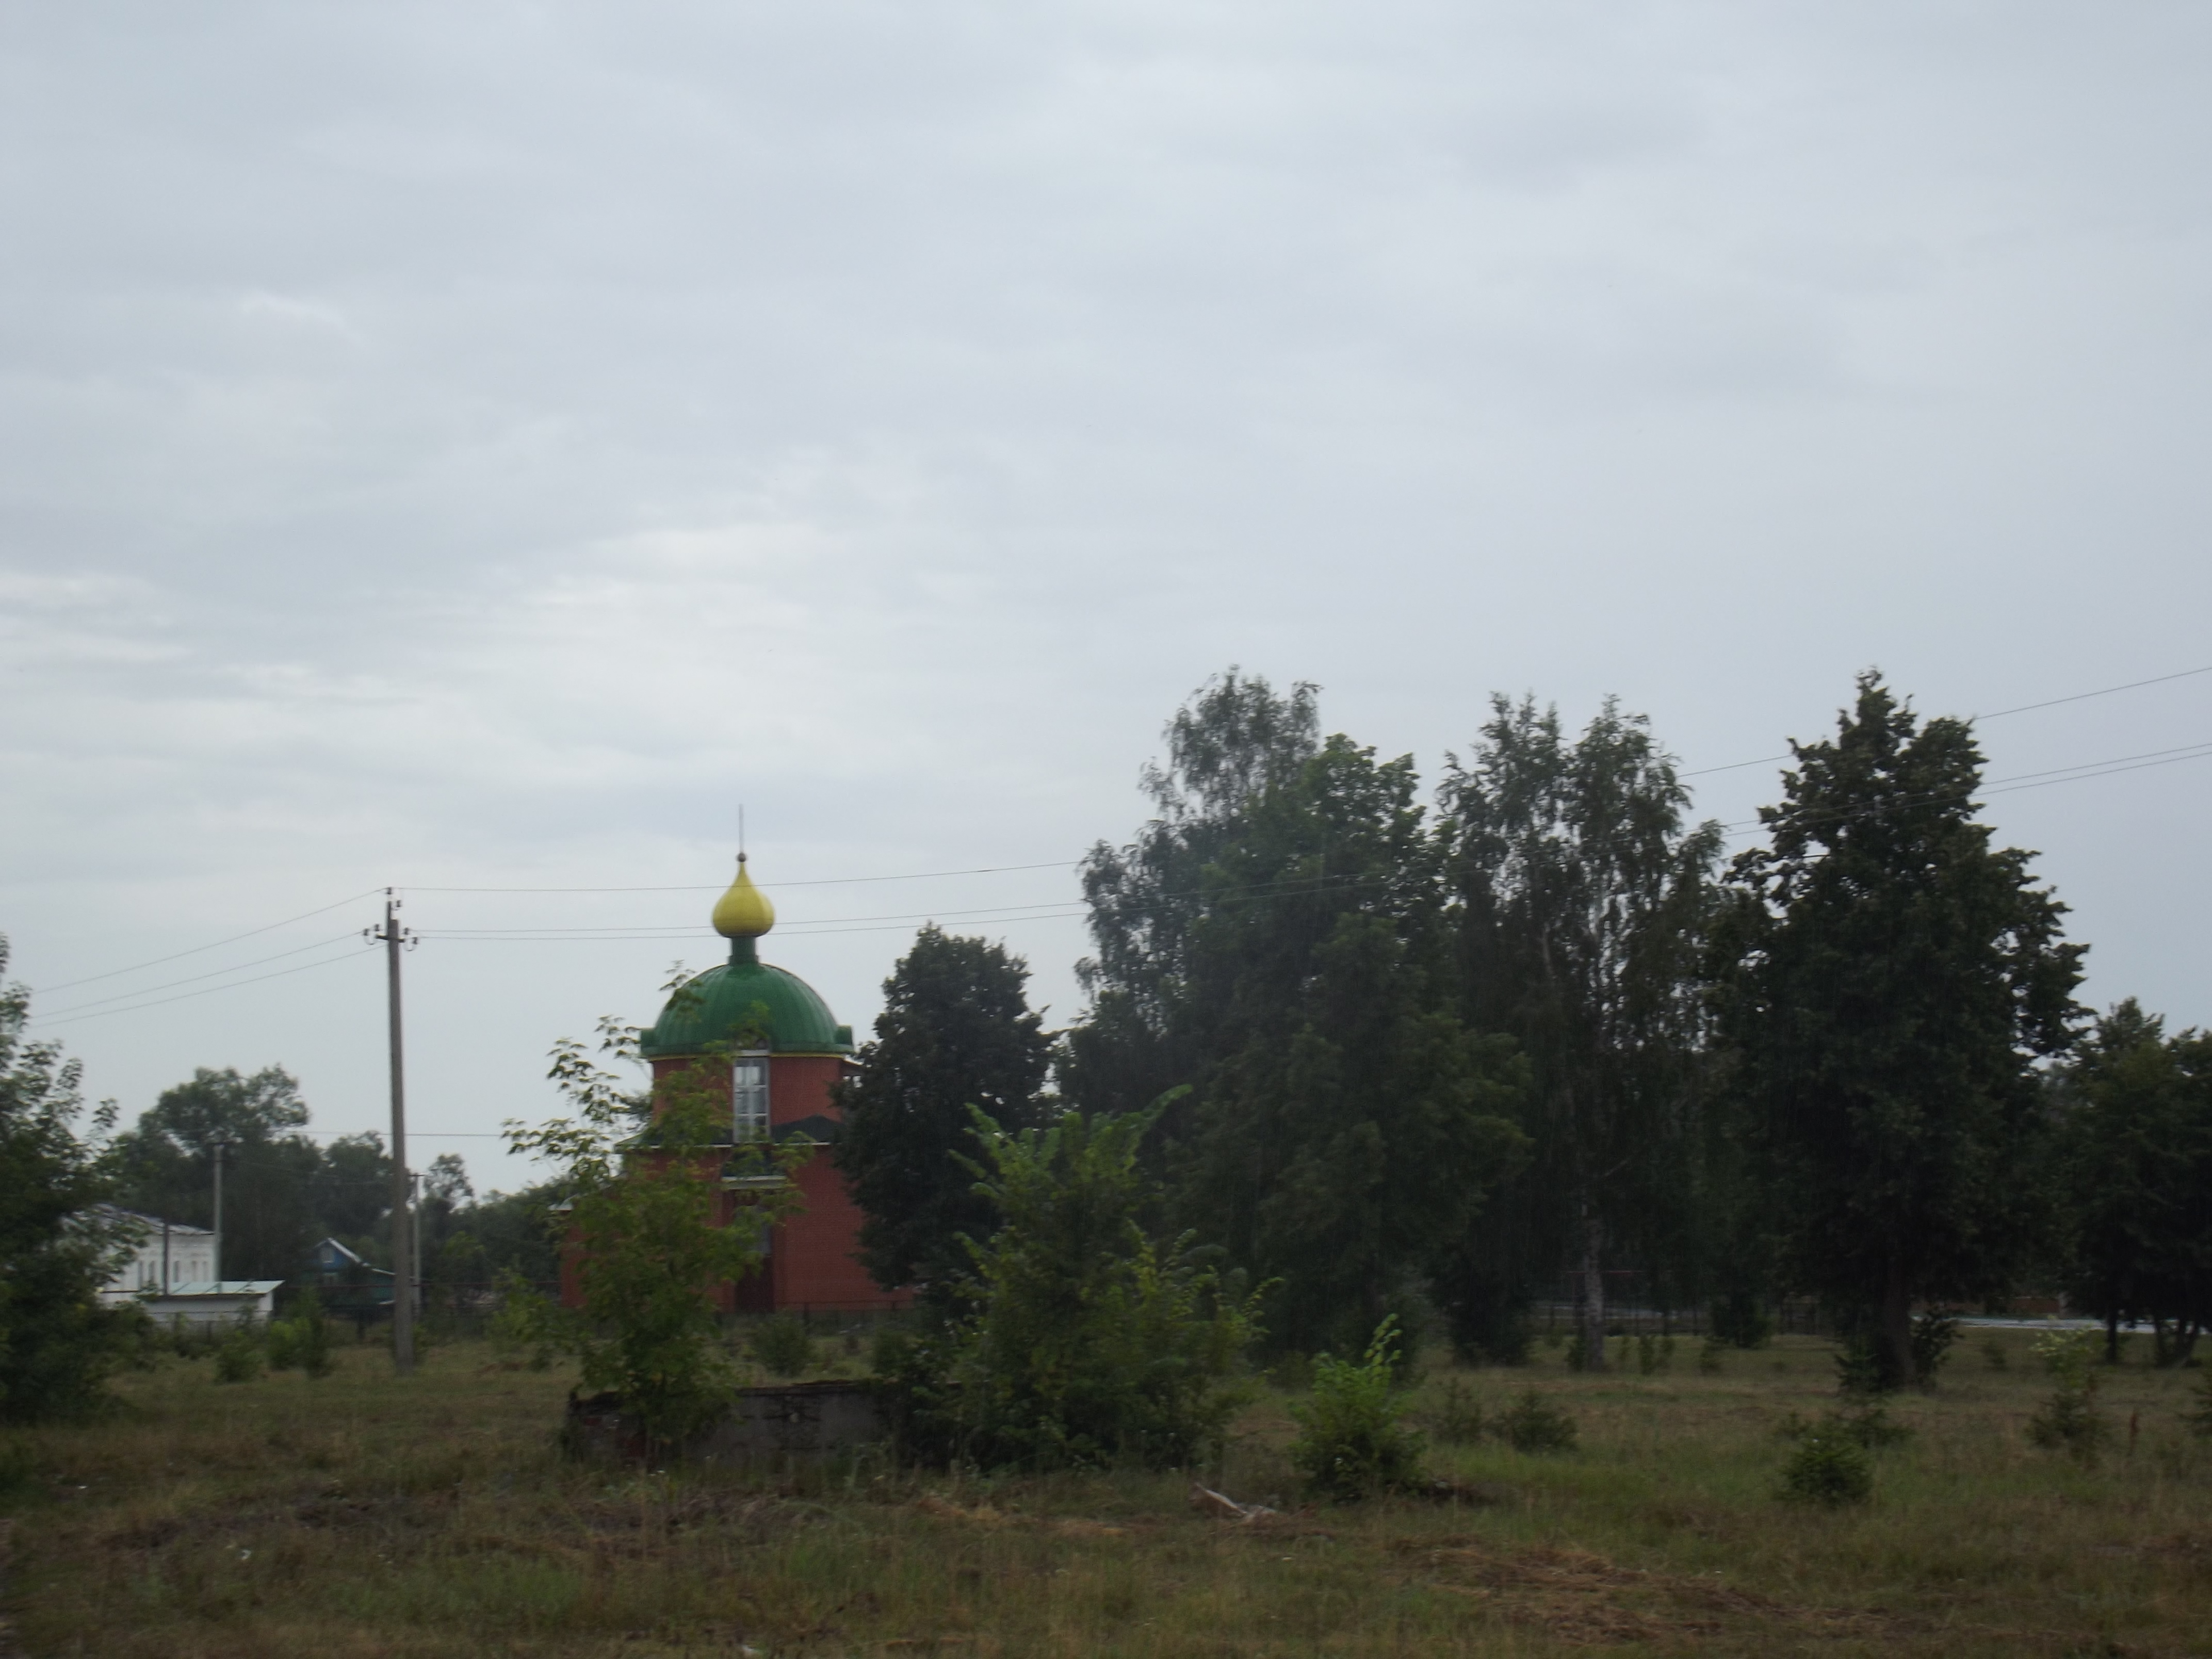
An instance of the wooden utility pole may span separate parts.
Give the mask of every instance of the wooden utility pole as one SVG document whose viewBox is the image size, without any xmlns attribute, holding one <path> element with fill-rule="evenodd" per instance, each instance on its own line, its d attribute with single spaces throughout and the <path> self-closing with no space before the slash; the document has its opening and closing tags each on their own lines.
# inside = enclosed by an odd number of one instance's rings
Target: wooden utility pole
<svg viewBox="0 0 2212 1659">
<path fill-rule="evenodd" d="M 219 1290 L 223 1281 L 222 1261 L 223 1210 L 223 1163 L 225 1152 L 232 1141 L 226 1136 L 219 1136 L 209 1143 L 213 1165 L 213 1240 L 212 1260 L 213 1276 Z M 165 1223 L 165 1257 L 166 1254 L 167 1231 Z"/>
<path fill-rule="evenodd" d="M 374 935 L 386 945 L 392 1182 L 391 1205 L 393 1276 L 393 1358 L 398 1374 L 410 1375 L 414 1368 L 414 1246 L 411 1209 L 411 1177 L 407 1165 L 402 1018 L 401 957 L 410 937 L 396 920 L 399 904 L 393 890 L 387 888 L 385 920 L 381 930 Z"/>
</svg>

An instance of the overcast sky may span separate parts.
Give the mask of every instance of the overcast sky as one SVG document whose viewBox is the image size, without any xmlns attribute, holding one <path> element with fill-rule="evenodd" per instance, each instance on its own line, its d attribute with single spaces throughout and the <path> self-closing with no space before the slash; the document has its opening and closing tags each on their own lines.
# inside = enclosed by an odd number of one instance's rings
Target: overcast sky
<svg viewBox="0 0 2212 1659">
<path fill-rule="evenodd" d="M 1436 774 L 1498 689 L 1554 701 L 1576 721 L 1613 691 L 1695 769 L 1765 757 L 1828 729 L 1857 669 L 1876 664 L 1927 713 L 1983 714 L 2210 665 L 2211 12 L 2200 4 L 1837 3 L 855 3 L 43 5 L 0 3 L 0 922 L 40 1014 L 130 1115 L 198 1066 L 291 1068 L 327 1132 L 381 1123 L 381 969 L 348 940 L 394 883 L 426 942 L 407 962 L 416 1159 L 462 1150 L 483 1187 L 520 1179 L 489 1133 L 550 1109 L 544 1051 L 603 1012 L 649 1018 L 667 963 L 717 959 L 705 912 L 729 872 L 739 807 L 784 921 L 766 950 L 864 1029 L 919 917 L 977 927 L 1028 955 L 1055 1024 L 1077 1014 L 1073 859 L 1139 823 L 1136 776 L 1176 703 L 1224 665 L 1322 685 L 1325 723 Z M 2180 1024 L 2211 1023 L 2212 909 L 2203 852 L 2212 759 L 1990 793 L 1989 814 L 2070 903 L 2099 1004 L 2135 994 Z M 1993 781 L 2212 742 L 2212 673 L 1990 720 Z M 1776 793 L 1771 764 L 1699 777 L 1699 810 L 1734 823 Z M 469 937 L 459 929 L 625 929 L 690 937 Z M 81 981 L 335 904 L 313 917 L 134 973 Z M 705 888 L 702 892 L 460 893 L 480 887 Z M 842 882 L 1012 865 L 991 876 Z"/>
</svg>

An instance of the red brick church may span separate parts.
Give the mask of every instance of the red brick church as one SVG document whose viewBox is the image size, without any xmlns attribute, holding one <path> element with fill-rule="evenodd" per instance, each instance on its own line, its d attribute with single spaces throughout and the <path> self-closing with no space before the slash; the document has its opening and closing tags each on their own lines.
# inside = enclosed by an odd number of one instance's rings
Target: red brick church
<svg viewBox="0 0 2212 1659">
<path fill-rule="evenodd" d="M 764 1267 L 720 1293 L 731 1311 L 864 1312 L 902 1307 L 910 1297 L 878 1289 L 855 1256 L 861 1217 L 827 1150 L 841 1116 L 832 1087 L 854 1066 L 851 1027 L 838 1024 L 824 1001 L 802 978 L 759 960 L 757 941 L 775 926 L 774 907 L 751 880 L 741 852 L 736 879 L 713 909 L 712 926 L 732 943 L 726 962 L 693 977 L 677 991 L 641 1042 L 641 1055 L 651 1063 L 657 1097 L 673 1077 L 708 1067 L 707 1086 L 729 1101 L 732 1146 L 767 1138 L 781 1146 L 811 1147 L 813 1152 L 792 1174 L 801 1205 L 771 1230 Z M 723 1198 L 726 1219 L 743 1200 L 732 1191 Z"/>
</svg>

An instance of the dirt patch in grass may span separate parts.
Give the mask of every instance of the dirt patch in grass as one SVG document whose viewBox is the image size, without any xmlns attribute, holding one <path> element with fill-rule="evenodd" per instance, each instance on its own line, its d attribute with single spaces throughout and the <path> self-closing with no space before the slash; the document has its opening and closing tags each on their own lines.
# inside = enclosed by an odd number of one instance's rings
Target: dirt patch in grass
<svg viewBox="0 0 2212 1659">
<path fill-rule="evenodd" d="M 1511 1549 L 1462 1538 L 1445 1540 L 1398 1540 L 1398 1551 L 1417 1556 L 1421 1588 L 1473 1598 L 1507 1624 L 1533 1627 L 1577 1645 L 1712 1638 L 1746 1626 L 1762 1626 L 1778 1636 L 1881 1638 L 1905 1632 L 1907 1624 L 1883 1612 L 1791 1605 L 1712 1579 L 1625 1567 L 1589 1551 L 1546 1543 Z"/>
</svg>

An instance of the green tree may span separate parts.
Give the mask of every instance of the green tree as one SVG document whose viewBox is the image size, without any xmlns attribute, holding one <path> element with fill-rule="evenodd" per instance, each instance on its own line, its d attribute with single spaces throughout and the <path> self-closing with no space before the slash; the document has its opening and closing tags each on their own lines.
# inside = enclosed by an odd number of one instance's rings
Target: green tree
<svg viewBox="0 0 2212 1659">
<path fill-rule="evenodd" d="M 796 1202 L 790 1185 L 761 1186 L 811 1152 L 732 1142 L 727 1102 L 708 1085 L 708 1067 L 689 1068 L 662 1080 L 649 1124 L 637 1127 L 638 1093 L 590 1058 L 582 1043 L 566 1039 L 556 1046 L 550 1074 L 574 1114 L 533 1128 L 511 1120 L 505 1130 L 511 1150 L 555 1163 L 568 1205 L 564 1215 L 581 1303 L 573 1310 L 518 1285 L 509 1293 L 514 1320 L 542 1345 L 577 1357 L 584 1388 L 617 1391 L 650 1440 L 671 1445 L 702 1426 L 727 1402 L 734 1377 L 720 1327 L 717 1292 L 759 1266 L 769 1228 Z M 635 1060 L 636 1030 L 602 1022 L 602 1051 Z"/>
<path fill-rule="evenodd" d="M 366 1256 L 389 1262 L 388 1211 L 392 1187 L 390 1158 L 380 1133 L 372 1131 L 336 1138 L 322 1149 L 322 1159 L 311 1184 L 311 1202 L 321 1235 L 337 1238 Z"/>
<path fill-rule="evenodd" d="M 1761 810 L 1771 844 L 1741 855 L 1733 868 L 1743 900 L 1732 912 L 1726 1024 L 1791 1278 L 1859 1321 L 1889 1385 L 1917 1380 L 1911 1313 L 1917 1298 L 1981 1297 L 2003 1289 L 2033 1230 L 2031 1169 L 2039 1118 L 2038 1062 L 2069 1045 L 2082 947 L 2061 942 L 2062 905 L 2028 876 L 2029 852 L 1991 848 L 1990 829 L 1974 820 L 1981 757 L 1966 721 L 1918 719 L 1869 671 L 1832 740 L 1794 745 L 1783 805 Z"/>
<path fill-rule="evenodd" d="M 220 1275 L 230 1279 L 288 1279 L 298 1274 L 319 1235 L 313 1200 L 323 1156 L 312 1139 L 299 1132 L 310 1119 L 295 1079 L 280 1067 L 270 1066 L 249 1076 L 233 1069 L 198 1068 L 191 1080 L 166 1090 L 132 1128 L 116 1137 L 113 1151 L 118 1202 L 147 1213 L 199 1226 L 213 1225 L 213 1164 L 217 1143 L 224 1141 L 224 1208 Z"/>
<path fill-rule="evenodd" d="M 941 1288 L 965 1269 L 961 1236 L 987 1237 L 994 1216 L 961 1157 L 970 1142 L 971 1107 L 1006 1132 L 1038 1126 L 1044 1116 L 1040 1097 L 1050 1062 L 1051 1040 L 1026 1001 L 1027 965 L 996 943 L 947 934 L 931 923 L 884 981 L 885 1006 L 875 1025 L 876 1038 L 860 1050 L 859 1076 L 839 1088 L 842 1117 L 833 1154 L 865 1216 L 860 1239 L 863 1258 L 875 1280 L 888 1290 L 916 1283 Z"/>
<path fill-rule="evenodd" d="M 80 1413 L 103 1402 L 105 1381 L 129 1358 L 142 1320 L 135 1307 L 104 1307 L 98 1294 L 130 1249 L 121 1218 L 100 1205 L 107 1190 L 96 1152 L 77 1133 L 82 1108 L 80 1062 L 64 1059 L 58 1044 L 26 1040 L 30 993 L 21 985 L 0 984 L 0 1421 L 18 1422 Z M 92 1120 L 95 1133 L 112 1124 L 112 1107 L 103 1107 Z M 0 974 L 7 966 L 9 943 L 0 935 Z"/>
<path fill-rule="evenodd" d="M 494 1192 L 457 1212 L 454 1239 L 472 1239 L 481 1253 L 480 1277 L 484 1283 L 514 1277 L 543 1289 L 558 1279 L 560 1262 L 556 1226 L 566 1196 L 566 1187 L 558 1179 L 530 1185 L 514 1194 Z"/>
<path fill-rule="evenodd" d="M 981 1149 L 979 1189 L 1000 1218 L 988 1244 L 970 1243 L 974 1271 L 961 1291 L 968 1310 L 918 1355 L 923 1374 L 941 1376 L 949 1387 L 923 1393 L 924 1413 L 950 1451 L 988 1466 L 1078 1467 L 1129 1462 L 1154 1467 L 1186 1466 L 1218 1445 L 1229 1416 L 1243 1397 L 1233 1383 L 1240 1358 L 1256 1332 L 1256 1302 L 1204 1263 L 1188 1235 L 1162 1244 L 1147 1235 L 1140 1219 L 1149 1196 L 1137 1151 L 1158 1109 L 1145 1114 L 1091 1119 L 1071 1113 L 1048 1127 L 1006 1133 L 979 1109 L 972 1119 Z"/>
<path fill-rule="evenodd" d="M 1441 795 L 1468 1018 L 1480 1029 L 1512 1034 L 1532 1068 L 1526 1123 L 1535 1139 L 1536 1163 L 1508 1201 L 1520 1236 L 1501 1239 L 1494 1231 L 1442 1278 L 1441 1293 L 1468 1342 L 1479 1346 L 1499 1325 L 1498 1304 L 1524 1296 L 1528 1276 L 1564 1258 L 1577 1265 L 1584 1364 L 1604 1368 L 1606 1252 L 1640 1248 L 1644 1260 L 1677 1260 L 1697 1191 L 1702 1001 L 1698 972 L 1721 845 L 1717 824 L 1684 825 L 1688 793 L 1644 717 L 1623 714 L 1610 698 L 1577 739 L 1565 736 L 1555 710 L 1498 696 L 1468 762 L 1452 761 Z"/>
<path fill-rule="evenodd" d="M 1091 1002 L 1085 1018 L 1067 1036 L 1064 1091 L 1088 1111 L 1138 1112 L 1195 1076 L 1224 1049 L 1220 1025 L 1195 988 L 1194 934 L 1225 896 L 1215 861 L 1240 836 L 1254 804 L 1272 789 L 1290 783 L 1320 750 L 1318 688 L 1302 681 L 1279 697 L 1265 678 L 1231 668 L 1201 688 L 1166 727 L 1169 763 L 1145 767 L 1139 785 L 1156 809 L 1152 821 L 1125 848 L 1099 842 L 1084 860 L 1082 878 L 1096 954 L 1078 963 L 1079 978 Z M 1154 1168 L 1163 1170 L 1164 1148 L 1181 1139 L 1194 1103 L 1187 1099 L 1164 1118 Z M 1345 882 L 1295 878 L 1283 885 L 1285 895 L 1303 897 Z M 1261 901 L 1259 892 L 1233 896 Z"/>
<path fill-rule="evenodd" d="M 2099 1022 L 2062 1073 L 2054 1165 L 2068 1222 L 2069 1299 L 2106 1322 L 2107 1358 L 2118 1358 L 2119 1326 L 2142 1319 L 2154 1323 L 2159 1364 L 2183 1364 L 2212 1316 L 2212 1038 L 2191 1030 L 2169 1039 L 2160 1021 L 2130 999 Z"/>
<path fill-rule="evenodd" d="M 1469 1032 L 1450 1010 L 1434 845 L 1425 827 L 1411 758 L 1384 762 L 1340 735 L 1320 740 L 1313 687 L 1276 696 L 1265 681 L 1231 672 L 1203 688 L 1167 727 L 1168 763 L 1145 775 L 1158 816 L 1128 847 L 1094 848 L 1084 872 L 1097 956 L 1084 966 L 1093 1007 L 1068 1042 L 1067 1090 L 1086 1109 L 1111 1109 L 1181 1084 L 1191 1091 L 1163 1118 L 1152 1167 L 1169 1181 L 1173 1213 L 1255 1275 L 1277 1281 L 1268 1328 L 1285 1346 L 1361 1350 L 1382 1317 L 1418 1294 L 1438 1241 L 1462 1234 L 1516 1154 L 1521 1137 L 1506 1118 L 1522 1080 L 1510 1043 Z"/>
</svg>

